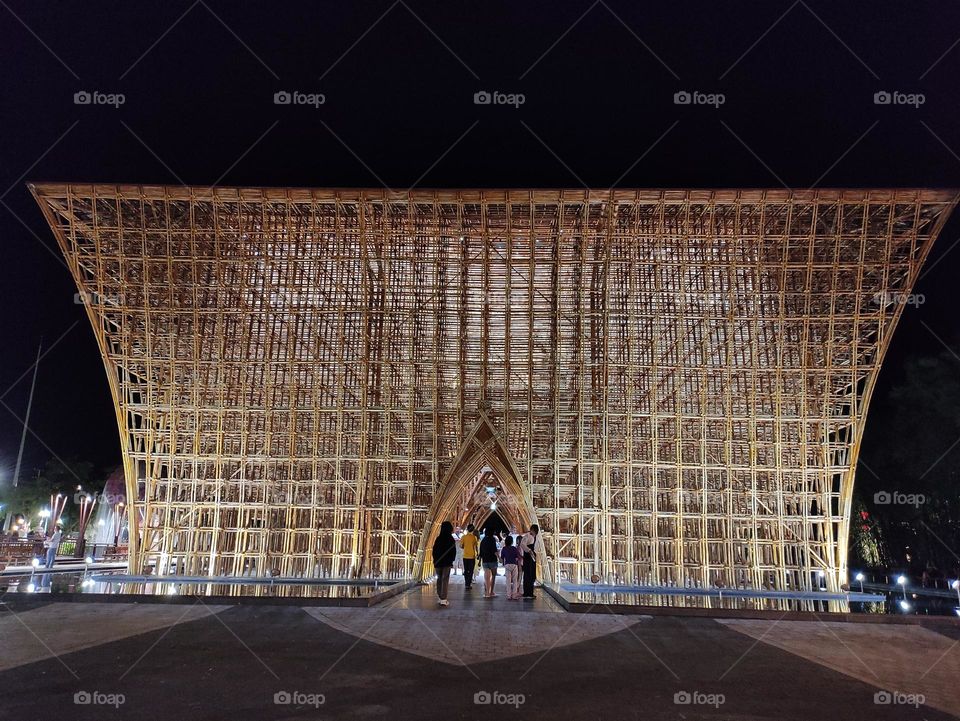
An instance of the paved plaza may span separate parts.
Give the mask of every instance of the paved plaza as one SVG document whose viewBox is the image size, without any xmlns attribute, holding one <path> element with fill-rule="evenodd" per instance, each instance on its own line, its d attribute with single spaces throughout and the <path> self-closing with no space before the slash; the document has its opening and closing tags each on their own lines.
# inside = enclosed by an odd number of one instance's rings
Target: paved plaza
<svg viewBox="0 0 960 721">
<path fill-rule="evenodd" d="M 0 613 L 0 680 L 3 689 L 0 704 L 6 718 L 59 717 L 82 719 L 300 719 L 381 718 L 484 719 L 493 717 L 563 719 L 944 719 L 960 717 L 960 700 L 954 688 L 960 673 L 960 628 L 947 624 L 922 626 L 833 622 L 688 618 L 566 613 L 542 591 L 535 603 L 483 598 L 479 586 L 468 592 L 454 578 L 450 608 L 437 608 L 432 586 L 417 587 L 373 608 L 358 608 L 192 604 L 74 603 L 39 601 L 35 608 L 9 602 Z"/>
</svg>

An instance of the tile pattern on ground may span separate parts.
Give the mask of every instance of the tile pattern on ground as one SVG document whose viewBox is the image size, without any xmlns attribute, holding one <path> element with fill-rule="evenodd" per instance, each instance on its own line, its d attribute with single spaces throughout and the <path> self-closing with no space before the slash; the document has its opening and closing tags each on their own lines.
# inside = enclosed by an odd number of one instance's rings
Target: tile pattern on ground
<svg viewBox="0 0 960 721">
<path fill-rule="evenodd" d="M 29 610 L 18 611 L 8 606 L 0 610 L 0 671 L 141 634 L 157 629 L 206 617 L 224 610 L 227 606 L 99 603 L 56 603 Z"/>
<path fill-rule="evenodd" d="M 395 607 L 380 609 L 306 607 L 305 612 L 335 629 L 389 648 L 456 665 L 469 665 L 533 653 L 542 653 L 556 647 L 567 646 L 625 630 L 634 625 L 648 621 L 649 617 L 577 614 L 535 613 L 507 610 L 453 610 L 449 609 L 421 610 Z"/>
<path fill-rule="evenodd" d="M 956 681 L 960 676 L 960 641 L 921 627 L 909 625 L 794 621 L 772 621 L 721 619 L 718 623 L 773 646 L 890 692 L 925 695 L 926 705 L 960 716 L 960 696 L 956 689 Z"/>
</svg>

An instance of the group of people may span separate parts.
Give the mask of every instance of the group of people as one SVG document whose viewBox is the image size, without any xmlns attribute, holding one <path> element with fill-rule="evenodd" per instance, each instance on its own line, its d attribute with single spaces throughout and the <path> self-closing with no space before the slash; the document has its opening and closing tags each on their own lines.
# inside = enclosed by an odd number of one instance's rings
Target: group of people
<svg viewBox="0 0 960 721">
<path fill-rule="evenodd" d="M 23 528 L 12 530 L 7 534 L 0 533 L 0 540 L 10 542 L 18 542 L 31 541 L 38 545 L 42 542 L 44 552 L 46 568 L 52 568 L 61 542 L 63 538 L 63 530 L 58 521 L 52 534 L 48 535 L 41 529 L 36 529 L 30 532 Z"/>
<path fill-rule="evenodd" d="M 448 606 L 449 578 L 454 569 L 461 566 L 466 590 L 472 589 L 478 560 L 483 571 L 484 583 L 484 598 L 496 598 L 496 583 L 499 567 L 503 565 L 506 582 L 506 596 L 508 600 L 534 599 L 534 585 L 536 578 L 536 542 L 539 529 L 535 523 L 527 533 L 515 536 L 509 533 L 498 534 L 488 526 L 482 536 L 473 524 L 469 524 L 465 532 L 454 528 L 451 522 L 444 520 L 432 549 L 432 558 L 437 577 L 436 588 L 439 606 Z"/>
</svg>

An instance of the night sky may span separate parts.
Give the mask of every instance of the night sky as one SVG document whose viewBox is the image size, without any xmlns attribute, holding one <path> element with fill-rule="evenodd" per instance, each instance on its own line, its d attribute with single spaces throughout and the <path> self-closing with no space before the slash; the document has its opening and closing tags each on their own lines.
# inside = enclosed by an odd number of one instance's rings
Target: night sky
<svg viewBox="0 0 960 721">
<path fill-rule="evenodd" d="M 0 481 L 8 481 L 14 464 L 27 400 L 32 362 L 41 336 L 48 352 L 42 359 L 24 461 L 28 471 L 52 456 L 79 458 L 107 467 L 120 463 L 119 437 L 99 350 L 55 241 L 26 187 L 26 181 L 59 181 L 271 186 L 454 187 L 960 187 L 960 4 L 953 2 L 869 3 L 803 2 L 646 3 L 626 2 L 307 2 L 64 2 L 8 0 L 0 3 L 0 263 L 3 310 L 0 322 Z M 898 379 L 908 353 L 936 354 L 958 337 L 957 291 L 960 221 L 947 224 L 916 290 L 927 302 L 905 309 L 876 392 L 882 397 Z M 276 105 L 273 94 L 282 91 L 324 95 L 323 105 Z M 524 95 L 521 106 L 474 104 L 479 91 Z M 723 94 L 723 104 L 674 104 L 676 92 Z M 123 105 L 76 104 L 75 93 L 123 94 Z M 900 93 L 901 103 L 875 104 L 876 92 Z M 874 414 L 866 433 L 894 419 Z"/>
</svg>

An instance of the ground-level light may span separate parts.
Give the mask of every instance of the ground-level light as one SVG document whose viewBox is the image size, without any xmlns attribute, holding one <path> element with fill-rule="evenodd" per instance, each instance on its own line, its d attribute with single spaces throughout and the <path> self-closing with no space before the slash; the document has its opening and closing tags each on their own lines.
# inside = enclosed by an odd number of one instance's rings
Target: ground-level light
<svg viewBox="0 0 960 721">
<path fill-rule="evenodd" d="M 904 575 L 900 575 L 897 579 L 897 584 L 901 585 L 903 591 L 904 601 L 906 603 L 906 587 L 907 579 Z"/>
</svg>

